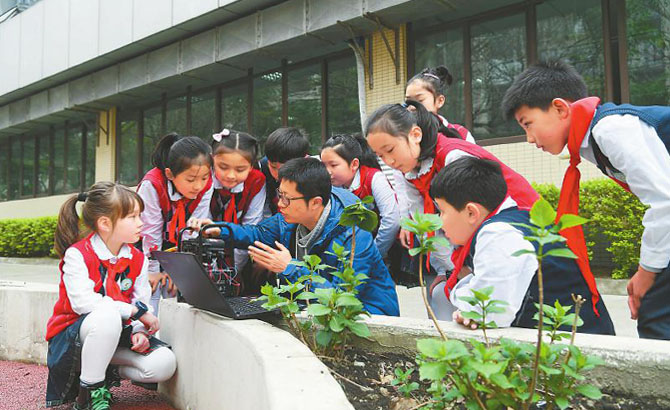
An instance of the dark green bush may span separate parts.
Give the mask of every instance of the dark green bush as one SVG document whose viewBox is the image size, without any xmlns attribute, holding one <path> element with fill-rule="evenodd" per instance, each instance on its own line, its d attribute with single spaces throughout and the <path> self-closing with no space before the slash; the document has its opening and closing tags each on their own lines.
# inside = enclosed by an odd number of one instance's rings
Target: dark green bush
<svg viewBox="0 0 670 410">
<path fill-rule="evenodd" d="M 613 266 L 612 277 L 617 279 L 626 278 L 637 269 L 639 259 L 640 243 L 643 230 L 642 219 L 647 207 L 634 196 L 609 179 L 598 179 L 582 182 L 580 188 L 580 215 L 591 220 L 584 227 L 586 241 L 592 257 L 601 255 L 592 255 L 591 250 L 603 240 L 606 244 L 605 249 Z M 559 190 L 556 186 L 549 184 L 535 184 L 536 190 L 556 208 L 558 202 Z"/>
<path fill-rule="evenodd" d="M 0 220 L 0 256 L 19 257 L 27 257 L 54 256 L 53 251 L 54 234 L 57 223 L 57 216 L 50 217 L 11 219 Z"/>
</svg>

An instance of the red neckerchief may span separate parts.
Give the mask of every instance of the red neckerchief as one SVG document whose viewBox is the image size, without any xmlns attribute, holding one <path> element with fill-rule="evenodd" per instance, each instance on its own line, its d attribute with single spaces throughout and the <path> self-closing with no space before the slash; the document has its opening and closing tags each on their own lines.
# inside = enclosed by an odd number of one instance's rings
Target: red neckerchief
<svg viewBox="0 0 670 410">
<path fill-rule="evenodd" d="M 227 192 L 230 196 L 230 198 L 225 206 L 223 217 L 223 221 L 230 222 L 238 224 L 237 212 L 235 194 L 227 190 Z M 226 194 L 222 192 L 224 195 Z"/>
<path fill-rule="evenodd" d="M 106 295 L 115 300 L 123 300 L 122 297 L 121 290 L 117 282 L 117 277 L 127 269 L 130 263 L 130 259 L 126 258 L 119 258 L 116 264 L 112 264 L 107 260 L 100 260 L 100 263 L 105 267 L 107 274 L 103 286 Z"/>
<path fill-rule="evenodd" d="M 437 157 L 434 157 L 430 170 L 426 173 L 417 177 L 417 178 L 409 180 L 417 189 L 423 198 L 424 206 L 424 214 L 435 214 L 435 208 L 434 203 L 429 193 L 431 181 L 437 172 Z M 426 269 L 430 272 L 430 252 L 426 256 Z M 427 234 L 427 238 L 434 236 L 434 231 Z"/>
<path fill-rule="evenodd" d="M 594 97 L 587 97 L 571 104 L 571 122 L 567 145 L 570 155 L 570 164 L 565 174 L 562 185 L 558 204 L 556 222 L 565 214 L 579 214 L 579 184 L 581 175 L 577 166 L 581 161 L 579 150 L 601 99 Z M 562 230 L 560 234 L 567 240 L 567 246 L 578 257 L 576 261 L 592 295 L 592 303 L 595 314 L 599 317 L 599 313 L 596 308 L 596 304 L 600 297 L 596 286 L 595 279 L 590 269 L 587 251 L 582 225 Z"/>
<path fill-rule="evenodd" d="M 485 219 L 480 224 L 465 244 L 452 250 L 451 259 L 454 265 L 454 268 L 447 281 L 444 289 L 447 299 L 449 299 L 450 293 L 454 287 L 458 280 L 458 274 L 462 268 L 467 257 L 470 252 L 471 244 L 479 228 L 487 220 L 498 213 L 505 202 L 510 196 L 506 196 L 496 209 L 487 215 Z"/>
<path fill-rule="evenodd" d="M 368 167 L 363 166 L 359 167 L 359 187 L 351 192 L 359 198 L 363 200 L 364 196 L 361 196 L 368 192 L 367 191 L 366 188 L 365 183 L 367 180 L 369 170 Z"/>
<path fill-rule="evenodd" d="M 171 243 L 176 244 L 178 235 L 181 230 L 186 227 L 186 223 L 185 219 L 186 215 L 185 204 L 188 200 L 187 198 L 183 197 L 176 202 L 176 208 L 171 220 L 168 225 L 168 238 Z"/>
</svg>

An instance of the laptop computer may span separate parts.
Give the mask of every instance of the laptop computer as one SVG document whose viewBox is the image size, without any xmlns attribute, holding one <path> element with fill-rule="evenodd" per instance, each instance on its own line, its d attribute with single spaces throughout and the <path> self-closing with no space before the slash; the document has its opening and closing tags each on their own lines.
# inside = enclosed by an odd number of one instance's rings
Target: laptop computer
<svg viewBox="0 0 670 410">
<path fill-rule="evenodd" d="M 245 319 L 269 317 L 274 315 L 275 311 L 269 311 L 262 307 L 263 301 L 254 302 L 252 297 L 227 297 L 221 294 L 195 255 L 191 253 L 156 251 L 152 251 L 152 256 L 158 260 L 165 271 L 169 273 L 177 286 L 181 294 L 187 302 L 195 307 L 235 319 Z"/>
</svg>

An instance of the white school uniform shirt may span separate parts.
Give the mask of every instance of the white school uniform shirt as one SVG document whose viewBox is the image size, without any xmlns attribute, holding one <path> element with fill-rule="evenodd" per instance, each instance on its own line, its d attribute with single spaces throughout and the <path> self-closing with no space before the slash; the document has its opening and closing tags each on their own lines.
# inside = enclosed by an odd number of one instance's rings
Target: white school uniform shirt
<svg viewBox="0 0 670 410">
<path fill-rule="evenodd" d="M 148 259 L 152 248 L 162 250 L 164 232 L 164 225 L 163 216 L 160 205 L 158 194 L 150 181 L 143 181 L 137 191 L 144 203 L 144 209 L 141 214 L 141 218 L 143 222 L 142 233 L 142 248 L 145 255 Z M 200 202 L 190 217 L 200 219 L 208 217 L 213 188 L 213 183 L 212 186 L 202 197 Z M 174 188 L 172 183 L 168 182 L 167 187 L 169 199 L 175 202 L 184 197 Z M 160 272 L 160 263 L 156 260 L 149 260 L 148 273 L 155 273 Z M 193 237 L 194 234 L 185 233 L 184 238 Z"/>
<path fill-rule="evenodd" d="M 248 210 L 240 220 L 243 210 L 238 210 L 237 215 L 240 225 L 255 225 L 260 223 L 264 218 L 264 209 L 266 197 L 266 187 L 264 183 L 263 186 L 259 192 L 252 198 Z M 243 249 L 234 249 L 234 263 L 239 273 L 248 260 L 248 251 Z M 244 181 L 230 189 L 231 194 L 236 194 L 241 193 L 244 189 Z M 213 173 L 213 188 L 214 190 L 223 188 L 223 186 Z M 208 208 L 208 218 L 214 221 L 214 218 L 209 207 Z"/>
<path fill-rule="evenodd" d="M 154 313 L 150 303 L 151 295 L 151 287 L 148 281 L 148 260 L 145 256 L 140 275 L 135 280 L 130 304 L 112 299 L 108 296 L 104 296 L 94 291 L 95 283 L 90 279 L 89 272 L 81 252 L 73 246 L 66 250 L 63 258 L 62 279 L 73 311 L 80 315 L 87 314 L 104 304 L 108 304 L 117 308 L 123 319 L 127 319 L 131 316 L 134 304 L 139 301 L 143 303 Z M 124 244 L 117 255 L 113 255 L 99 235 L 94 233 L 90 241 L 94 252 L 99 259 L 114 264 L 121 258 L 132 259 L 132 254 L 129 244 Z M 133 333 L 146 330 L 140 321 L 132 321 Z"/>
<path fill-rule="evenodd" d="M 642 222 L 644 228 L 640 253 L 640 264 L 644 269 L 658 273 L 670 265 L 670 155 L 653 127 L 633 115 L 625 115 L 609 115 L 600 120 L 592 129 L 593 137 L 604 155 L 608 158 L 612 165 L 623 174 L 615 177 L 628 184 L 632 193 L 636 195 L 641 202 L 651 207 L 645 212 Z M 587 133 L 580 148 L 580 155 L 592 163 L 596 163 L 591 140 Z"/>
<path fill-rule="evenodd" d="M 379 228 L 374 242 L 383 258 L 387 253 L 394 241 L 400 228 L 400 214 L 398 202 L 394 191 L 390 183 L 383 172 L 378 172 L 373 175 L 371 186 L 372 195 L 380 214 Z M 360 168 L 356 173 L 349 189 L 352 193 L 361 186 Z"/>
<path fill-rule="evenodd" d="M 402 178 L 398 178 L 397 184 L 403 186 L 397 191 L 404 194 L 406 199 L 404 205 L 401 210 L 401 217 L 406 217 L 411 218 L 415 212 L 424 213 L 424 202 L 423 197 L 415 186 L 410 181 L 429 172 L 433 164 L 434 158 L 430 157 L 421 161 L 418 172 L 414 170 L 404 174 Z M 443 275 L 454 268 L 451 259 L 452 249 L 451 245 L 447 248 L 439 246 L 438 249 L 430 254 L 430 264 L 436 271 L 438 275 Z M 445 156 L 445 166 L 459 158 L 465 156 L 473 156 L 461 150 L 453 150 Z M 446 239 L 444 233 L 441 229 L 435 234 Z M 435 205 L 436 212 L 438 210 L 437 204 Z"/>
<path fill-rule="evenodd" d="M 538 264 L 534 254 L 526 254 L 518 256 L 511 256 L 517 251 L 523 249 L 534 251 L 533 244 L 523 238 L 524 234 L 512 225 L 504 222 L 491 222 L 481 228 L 477 234 L 475 246 L 472 272 L 457 282 L 450 294 L 450 303 L 460 311 L 477 311 L 481 314 L 481 310 L 458 298 L 465 296 L 472 296 L 471 289 L 478 290 L 491 285 L 494 289 L 490 299 L 502 300 L 508 302 L 504 313 L 494 313 L 487 315 L 487 320 L 495 321 L 498 327 L 510 327 L 523 303 L 525 295 L 538 268 Z M 498 212 L 518 205 L 513 199 L 507 198 L 501 206 Z"/>
<path fill-rule="evenodd" d="M 474 144 L 476 143 L 476 142 L 473 136 L 469 130 L 468 131 L 465 140 Z M 449 123 L 447 119 L 446 118 L 439 114 L 438 113 L 438 118 L 441 120 L 442 124 L 446 127 L 448 127 Z M 454 131 L 458 131 L 456 130 L 454 129 Z"/>
</svg>

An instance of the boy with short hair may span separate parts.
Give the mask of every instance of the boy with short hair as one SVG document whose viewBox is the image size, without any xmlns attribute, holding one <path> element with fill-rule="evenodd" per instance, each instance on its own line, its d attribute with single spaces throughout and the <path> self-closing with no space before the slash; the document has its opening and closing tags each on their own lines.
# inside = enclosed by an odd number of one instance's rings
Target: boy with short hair
<svg viewBox="0 0 670 410">
<path fill-rule="evenodd" d="M 264 151 L 266 156 L 259 161 L 260 170 L 264 173 L 266 182 L 266 201 L 264 211 L 264 217 L 267 218 L 278 212 L 276 191 L 279 185 L 278 180 L 278 174 L 282 165 L 288 161 L 295 158 L 302 158 L 309 155 L 310 144 L 298 128 L 290 127 L 284 127 L 274 130 L 268 137 L 264 145 Z"/>
<path fill-rule="evenodd" d="M 632 318 L 638 320 L 639 337 L 670 340 L 670 306 L 667 302 L 670 293 L 670 177 L 670 108 L 658 106 L 641 107 L 627 104 L 617 105 L 611 103 L 601 104 L 597 97 L 587 97 L 583 79 L 572 67 L 559 61 L 551 61 L 532 66 L 519 75 L 507 91 L 503 100 L 503 112 L 508 118 L 513 116 L 525 131 L 528 142 L 555 155 L 560 153 L 567 145 L 570 155 L 570 164 L 563 182 L 558 209 L 559 213 L 577 213 L 579 205 L 579 172 L 577 168 L 581 156 L 598 166 L 601 171 L 638 197 L 648 207 L 642 222 L 644 226 L 638 270 L 628 283 L 628 302 Z M 571 228 L 566 236 L 571 249 L 579 256 L 587 255 L 581 229 Z"/>
<path fill-rule="evenodd" d="M 450 303 L 458 309 L 454 314 L 454 321 L 469 327 L 476 328 L 477 324 L 462 317 L 460 312 L 476 310 L 469 303 L 461 301 L 460 297 L 472 295 L 471 291 L 493 286 L 492 298 L 508 302 L 504 313 L 486 315 L 500 327 L 512 326 L 534 328 L 538 322 L 533 318 L 537 310 L 534 305 L 539 299 L 537 276 L 538 262 L 533 254 L 513 256 L 519 249 L 536 250 L 537 244 L 524 239 L 524 235 L 529 235 L 531 231 L 511 224 L 516 223 L 529 224 L 529 212 L 518 208 L 516 202 L 507 195 L 507 185 L 497 162 L 466 156 L 456 160 L 440 171 L 431 183 L 430 194 L 436 201 L 439 208 L 445 234 L 452 244 L 462 246 L 456 249 L 454 261 L 457 273 L 464 264 L 472 271 L 456 283 L 456 276 L 450 277 L 445 286 L 445 293 Z M 574 305 L 571 294 L 580 295 L 587 300 L 585 306 L 590 306 L 592 297 L 587 284 L 574 260 L 549 256 L 543 259 L 544 304 L 553 304 L 556 299 L 563 305 Z M 614 329 L 607 310 L 601 299 L 595 303 L 599 316 L 590 308 L 581 309 L 580 316 L 585 324 L 577 330 L 586 333 L 614 335 Z M 564 245 L 554 244 L 545 246 L 545 250 Z"/>
</svg>

